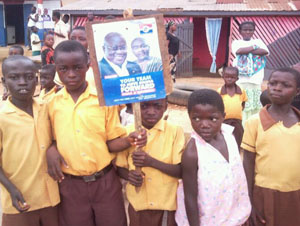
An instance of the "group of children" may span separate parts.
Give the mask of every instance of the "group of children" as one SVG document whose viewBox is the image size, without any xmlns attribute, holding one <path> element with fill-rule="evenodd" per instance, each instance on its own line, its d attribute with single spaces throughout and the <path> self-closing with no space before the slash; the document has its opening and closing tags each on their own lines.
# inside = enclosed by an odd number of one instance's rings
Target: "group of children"
<svg viewBox="0 0 300 226">
<path fill-rule="evenodd" d="M 127 222 L 120 178 L 127 180 L 126 195 L 129 202 L 128 213 L 130 226 L 160 226 L 164 220 L 168 226 L 194 226 L 205 225 L 224 226 L 252 225 L 283 226 L 300 226 L 299 183 L 300 179 L 298 174 L 300 151 L 296 141 L 300 138 L 300 112 L 291 106 L 293 99 L 300 91 L 300 73 L 290 68 L 277 69 L 271 74 L 268 82 L 267 97 L 271 102 L 245 123 L 245 132 L 242 138 L 241 114 L 247 100 L 246 92 L 236 84 L 239 72 L 235 67 L 228 67 L 223 70 L 224 86 L 218 90 L 202 89 L 193 92 L 188 101 L 187 111 L 194 131 L 186 146 L 182 128 L 172 124 L 163 117 L 167 107 L 167 99 L 141 102 L 141 111 L 143 130 L 136 133 L 132 124 L 125 129 L 120 125 L 119 107 L 100 107 L 93 82 L 86 77 L 90 68 L 84 29 L 77 29 L 70 40 L 60 43 L 54 50 L 53 59 L 55 64 L 43 66 L 40 72 L 40 81 L 42 88 L 40 98 L 33 98 L 37 82 L 36 67 L 31 60 L 23 56 L 10 56 L 2 63 L 3 82 L 11 95 L 0 110 L 0 134 L 1 156 L 0 170 L 1 198 L 3 211 L 2 226 L 37 226 L 126 226 Z M 54 83 L 56 71 L 63 86 L 60 90 Z M 240 157 L 240 143 L 243 150 L 244 166 Z M 141 148 L 139 152 L 134 151 L 136 147 Z M 135 167 L 141 167 L 141 171 Z"/>
</svg>

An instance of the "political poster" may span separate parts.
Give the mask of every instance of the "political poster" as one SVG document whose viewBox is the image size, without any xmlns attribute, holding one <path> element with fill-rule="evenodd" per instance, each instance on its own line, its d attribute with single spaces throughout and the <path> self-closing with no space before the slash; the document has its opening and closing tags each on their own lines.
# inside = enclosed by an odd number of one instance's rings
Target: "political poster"
<svg viewBox="0 0 300 226">
<path fill-rule="evenodd" d="M 121 19 L 102 22 L 95 22 L 87 25 L 87 31 L 89 42 L 90 53 L 100 105 L 104 105 L 108 106 L 140 102 L 150 100 L 165 98 L 167 94 L 171 92 L 172 88 L 172 82 L 169 69 L 167 47 L 162 15 L 154 15 L 156 16 L 136 17 L 129 19 Z"/>
</svg>

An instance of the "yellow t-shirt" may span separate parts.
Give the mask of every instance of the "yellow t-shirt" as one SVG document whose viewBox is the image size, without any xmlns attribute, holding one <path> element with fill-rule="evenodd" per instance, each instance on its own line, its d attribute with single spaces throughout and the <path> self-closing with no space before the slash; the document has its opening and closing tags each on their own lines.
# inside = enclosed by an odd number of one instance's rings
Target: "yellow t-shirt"
<svg viewBox="0 0 300 226">
<path fill-rule="evenodd" d="M 125 130 L 121 125 L 119 120 L 118 109 L 117 107 L 100 107 L 99 105 L 96 91 L 88 86 L 84 92 L 75 103 L 70 95 L 65 88 L 64 88 L 57 93 L 48 104 L 49 108 L 49 113 L 53 130 L 53 134 L 57 142 L 57 146 L 60 153 L 64 158 L 69 166 L 69 168 L 62 167 L 63 172 L 74 175 L 89 175 L 101 170 L 109 164 L 115 156 L 109 152 L 106 142 L 126 134 Z"/>
<path fill-rule="evenodd" d="M 55 85 L 50 91 L 46 93 L 45 90 L 46 89 L 42 89 L 39 95 L 39 98 L 42 100 L 47 102 L 51 100 L 55 94 L 56 93 L 56 89 L 57 89 Z"/>
<path fill-rule="evenodd" d="M 274 120 L 265 107 L 261 110 L 259 114 L 255 115 L 246 121 L 244 135 L 241 147 L 247 151 L 256 153 L 255 166 L 255 184 L 258 186 L 278 190 L 284 192 L 295 191 L 300 189 L 300 147 L 299 143 L 300 137 L 300 123 L 297 123 L 289 128 L 285 127 L 281 121 L 277 122 Z M 299 116 L 300 118 L 300 111 L 295 110 Z"/>
<path fill-rule="evenodd" d="M 236 93 L 232 96 L 228 95 L 228 94 L 221 91 L 222 89 L 222 87 L 218 89 L 218 93 L 220 94 L 222 98 L 224 103 L 225 110 L 226 116 L 225 114 L 225 119 L 237 119 L 242 120 L 242 103 L 247 101 L 248 99 L 245 90 L 241 89 L 241 93 Z"/>
<path fill-rule="evenodd" d="M 145 174 L 144 182 L 139 192 L 137 193 L 134 186 L 128 183 L 126 189 L 127 198 L 136 211 L 143 210 L 176 210 L 176 195 L 178 184 L 178 179 L 165 174 L 158 170 L 150 167 L 145 167 L 141 169 Z M 147 131 L 148 138 L 146 147 L 143 149 L 151 156 L 160 161 L 171 164 L 179 164 L 181 161 L 181 156 L 185 143 L 183 130 L 179 127 L 171 124 L 161 119 L 153 128 Z M 116 165 L 131 170 L 135 169 L 131 156 L 131 155 L 135 148 L 130 148 L 125 151 L 118 153 L 116 160 Z M 134 131 L 134 125 L 131 125 L 128 129 L 128 133 Z"/>
<path fill-rule="evenodd" d="M 1 166 L 5 174 L 12 183 L 19 189 L 28 205 L 32 206 L 29 211 L 57 205 L 60 201 L 57 183 L 47 174 L 46 151 L 52 141 L 50 122 L 48 116 L 47 106 L 36 99 L 33 101 L 33 111 L 34 117 L 32 117 L 12 104 L 9 100 L 4 102 L 4 106 L 0 109 L 0 135 L 1 157 Z M 1 198 L 3 213 L 10 214 L 20 213 L 12 206 L 11 196 L 1 184 Z"/>
</svg>

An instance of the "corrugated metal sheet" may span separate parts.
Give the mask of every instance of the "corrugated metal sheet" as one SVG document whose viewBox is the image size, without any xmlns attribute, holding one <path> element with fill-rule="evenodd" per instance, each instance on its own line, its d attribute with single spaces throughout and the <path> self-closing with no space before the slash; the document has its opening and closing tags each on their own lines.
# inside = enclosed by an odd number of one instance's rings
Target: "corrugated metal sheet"
<svg viewBox="0 0 300 226">
<path fill-rule="evenodd" d="M 232 41 L 237 39 L 241 39 L 238 29 L 241 22 L 250 20 L 255 22 L 256 26 L 256 30 L 254 34 L 253 38 L 258 38 L 262 40 L 269 48 L 270 54 L 267 58 L 267 63 L 266 68 L 272 69 L 286 66 L 290 66 L 300 61 L 300 56 L 299 52 L 300 46 L 300 17 L 237 17 L 232 20 Z M 231 52 L 230 57 L 230 63 L 235 58 Z"/>
<path fill-rule="evenodd" d="M 183 22 L 187 20 L 191 23 L 193 22 L 193 18 L 191 17 L 166 17 L 165 16 L 164 21 L 166 25 L 169 21 L 172 21 L 176 23 L 176 24 L 180 24 L 185 23 Z M 86 22 L 88 21 L 87 17 L 76 17 L 75 20 L 75 24 L 74 22 L 73 27 L 81 26 L 85 26 Z M 96 17 L 95 16 L 94 21 L 102 21 L 106 18 L 104 17 Z"/>
<path fill-rule="evenodd" d="M 269 0 L 245 0 L 240 3 L 236 3 L 241 0 L 171 0 L 173 1 L 159 0 L 144 1 L 138 0 L 82 0 L 72 4 L 68 4 L 59 10 L 81 11 L 82 10 L 123 10 L 129 8 L 136 10 L 152 11 L 163 10 L 170 10 L 193 11 L 294 11 L 300 9 L 293 3 L 297 1 L 285 0 L 276 0 L 276 2 L 269 2 Z"/>
</svg>

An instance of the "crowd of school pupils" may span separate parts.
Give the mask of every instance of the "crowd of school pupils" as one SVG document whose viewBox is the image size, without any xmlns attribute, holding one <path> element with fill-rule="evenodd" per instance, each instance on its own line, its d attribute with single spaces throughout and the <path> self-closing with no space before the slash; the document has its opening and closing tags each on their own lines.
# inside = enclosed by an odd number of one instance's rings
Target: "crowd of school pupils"
<svg viewBox="0 0 300 226">
<path fill-rule="evenodd" d="M 75 28 L 70 34 L 70 40 L 59 44 L 40 70 L 41 91 L 39 97 L 33 97 L 37 83 L 35 64 L 23 55 L 23 49 L 17 46 L 10 48 L 8 58 L 2 63 L 3 83 L 8 92 L 0 110 L 0 129 L 1 163 L 0 167 L 1 199 L 3 211 L 2 226 L 126 226 L 158 226 L 163 225 L 174 226 L 232 226 L 245 225 L 300 226 L 300 147 L 297 143 L 300 137 L 300 111 L 292 105 L 300 90 L 300 72 L 290 67 L 278 69 L 271 73 L 267 90 L 261 93 L 264 70 L 264 58 L 269 52 L 262 40 L 252 39 L 255 28 L 254 22 L 245 22 L 240 25 L 241 39 L 231 45 L 236 58 L 235 67 L 224 67 L 222 74 L 224 85 L 217 90 L 205 89 L 194 91 L 189 98 L 187 109 L 193 131 L 189 140 L 185 141 L 183 129 L 168 122 L 164 115 L 167 108 L 166 99 L 141 102 L 141 110 L 143 131 L 135 132 L 131 106 L 99 107 L 95 85 L 87 51 L 86 33 L 83 28 Z M 126 194 L 123 198 L 121 178 L 125 180 Z M 252 69 L 251 75 L 242 75 L 238 72 Z M 45 46 L 48 39 L 53 39 L 50 34 L 45 36 Z M 136 147 L 143 148 L 140 152 L 135 152 Z M 246 55 L 245 59 L 240 59 L 238 55 Z M 135 168 L 141 166 L 141 172 Z M 124 205 L 124 198 L 129 203 Z M 249 59 L 254 61 L 250 66 Z"/>
</svg>

